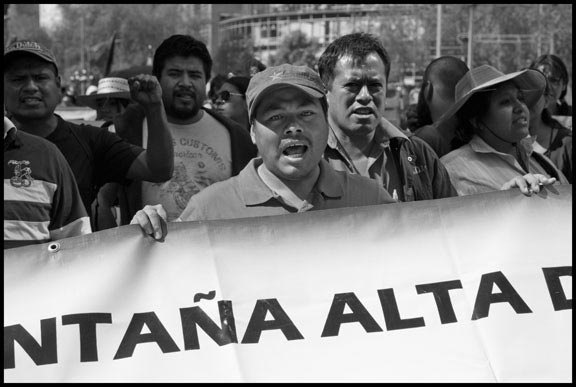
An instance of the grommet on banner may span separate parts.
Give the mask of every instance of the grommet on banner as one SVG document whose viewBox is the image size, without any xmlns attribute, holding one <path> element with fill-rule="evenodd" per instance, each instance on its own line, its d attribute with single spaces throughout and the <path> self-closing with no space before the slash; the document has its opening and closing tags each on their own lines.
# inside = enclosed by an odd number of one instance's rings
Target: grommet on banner
<svg viewBox="0 0 576 387">
<path fill-rule="evenodd" d="M 48 251 L 52 253 L 54 253 L 60 250 L 60 244 L 56 242 L 52 243 L 51 242 L 48 246 Z"/>
</svg>

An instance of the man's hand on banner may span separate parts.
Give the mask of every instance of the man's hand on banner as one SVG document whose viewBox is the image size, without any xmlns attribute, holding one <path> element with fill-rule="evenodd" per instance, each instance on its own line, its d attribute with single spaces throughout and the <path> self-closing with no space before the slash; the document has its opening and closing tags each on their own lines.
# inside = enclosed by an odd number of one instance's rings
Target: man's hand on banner
<svg viewBox="0 0 576 387">
<path fill-rule="evenodd" d="M 167 234 L 167 215 L 165 210 L 161 204 L 156 205 L 147 205 L 136 213 L 130 223 L 131 224 L 138 224 L 146 234 L 151 236 L 158 241 L 163 242 Z"/>
</svg>

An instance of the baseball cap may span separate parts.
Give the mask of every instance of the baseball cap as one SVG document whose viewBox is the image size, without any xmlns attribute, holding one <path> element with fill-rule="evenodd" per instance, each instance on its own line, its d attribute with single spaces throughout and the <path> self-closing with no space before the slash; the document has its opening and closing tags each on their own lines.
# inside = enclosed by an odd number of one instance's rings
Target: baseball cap
<svg viewBox="0 0 576 387">
<path fill-rule="evenodd" d="M 255 74 L 251 79 L 246 92 L 246 99 L 248 108 L 249 118 L 251 121 L 258 105 L 268 93 L 279 88 L 290 86 L 296 87 L 312 97 L 320 99 L 326 96 L 326 90 L 322 81 L 317 73 L 307 66 L 299 66 L 288 64 L 281 65 L 267 68 Z"/>
<path fill-rule="evenodd" d="M 58 65 L 55 58 L 54 54 L 49 50 L 42 46 L 38 43 L 33 41 L 24 40 L 14 42 L 7 47 L 4 52 L 4 58 L 5 62 L 10 57 L 17 53 L 29 53 L 35 55 L 48 62 L 51 63 L 58 68 Z"/>
</svg>

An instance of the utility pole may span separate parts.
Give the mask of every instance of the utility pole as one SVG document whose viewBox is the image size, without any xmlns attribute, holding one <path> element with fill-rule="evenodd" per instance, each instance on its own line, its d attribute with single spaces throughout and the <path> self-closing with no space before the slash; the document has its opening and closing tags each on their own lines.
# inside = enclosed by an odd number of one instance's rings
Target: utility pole
<svg viewBox="0 0 576 387">
<path fill-rule="evenodd" d="M 537 42 L 537 57 L 540 57 L 542 49 L 541 45 L 541 21 L 543 13 L 543 4 L 538 4 L 538 23 Z"/>
<path fill-rule="evenodd" d="M 440 57 L 441 55 L 441 42 L 442 38 L 441 34 L 442 26 L 442 4 L 438 4 L 437 7 L 437 23 L 436 44 L 436 58 Z"/>
<path fill-rule="evenodd" d="M 467 62 L 468 68 L 472 68 L 472 50 L 473 28 L 473 19 L 474 9 L 475 5 L 473 3 L 471 6 L 470 4 L 469 21 L 468 42 L 468 49 Z"/>
<path fill-rule="evenodd" d="M 83 70 L 85 65 L 84 58 L 84 46 L 85 42 L 84 29 L 84 17 L 85 16 L 81 15 L 80 22 L 80 33 L 81 43 L 80 48 L 81 70 Z"/>
</svg>

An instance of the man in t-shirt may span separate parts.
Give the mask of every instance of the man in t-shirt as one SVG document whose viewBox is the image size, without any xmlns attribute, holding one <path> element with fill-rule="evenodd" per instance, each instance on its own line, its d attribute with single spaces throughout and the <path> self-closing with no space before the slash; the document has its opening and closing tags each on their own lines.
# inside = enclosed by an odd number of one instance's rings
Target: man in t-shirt
<svg viewBox="0 0 576 387">
<path fill-rule="evenodd" d="M 162 97 L 170 131 L 173 139 L 174 173 L 171 179 L 162 183 L 135 183 L 123 188 L 120 194 L 121 224 L 128 224 L 136 212 L 148 204 L 162 204 L 167 211 L 169 220 L 174 220 L 179 216 L 192 196 L 213 183 L 224 180 L 236 175 L 256 154 L 256 148 L 251 142 L 249 134 L 235 122 L 203 107 L 203 102 L 206 98 L 206 84 L 211 75 L 212 59 L 205 44 L 189 35 L 173 35 L 162 42 L 154 54 L 152 72 L 159 80 L 162 90 Z M 139 106 L 130 106 L 125 113 L 115 117 L 114 122 L 117 134 L 132 143 L 141 146 L 149 141 L 149 121 Z"/>
<path fill-rule="evenodd" d="M 148 118 L 150 130 L 146 151 L 140 146 L 132 145 L 106 129 L 88 125 L 79 125 L 66 121 L 53 112 L 62 99 L 61 82 L 57 63 L 54 54 L 36 42 L 30 41 L 17 41 L 8 46 L 4 53 L 4 101 L 7 114 L 18 130 L 42 137 L 54 143 L 60 150 L 70 165 L 75 176 L 84 206 L 89 214 L 99 188 L 107 182 L 123 183 L 129 180 L 158 182 L 165 181 L 173 175 L 173 154 L 172 139 L 169 132 L 158 80 L 152 76 L 143 74 L 129 79 L 131 98 L 140 105 Z"/>
</svg>

